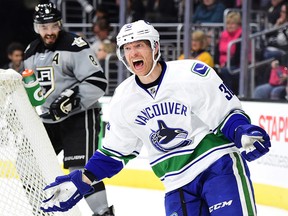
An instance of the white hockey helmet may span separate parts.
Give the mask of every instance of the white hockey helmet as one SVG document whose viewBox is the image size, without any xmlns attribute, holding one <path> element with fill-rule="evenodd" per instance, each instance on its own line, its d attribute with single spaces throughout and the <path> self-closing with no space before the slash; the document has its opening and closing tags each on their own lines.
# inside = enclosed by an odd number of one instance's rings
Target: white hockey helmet
<svg viewBox="0 0 288 216">
<path fill-rule="evenodd" d="M 125 59 L 123 49 L 123 45 L 136 41 L 145 40 L 149 41 L 152 51 L 153 65 L 150 71 L 146 76 L 150 75 L 161 55 L 160 50 L 160 44 L 159 39 L 160 41 L 159 32 L 148 22 L 143 20 L 139 20 L 131 23 L 125 24 L 120 30 L 116 38 L 117 40 L 117 50 L 116 52 L 119 60 L 121 60 L 128 70 L 134 73 L 130 67 L 128 65 Z M 155 55 L 156 47 L 158 46 L 159 47 L 158 52 L 156 56 Z"/>
</svg>

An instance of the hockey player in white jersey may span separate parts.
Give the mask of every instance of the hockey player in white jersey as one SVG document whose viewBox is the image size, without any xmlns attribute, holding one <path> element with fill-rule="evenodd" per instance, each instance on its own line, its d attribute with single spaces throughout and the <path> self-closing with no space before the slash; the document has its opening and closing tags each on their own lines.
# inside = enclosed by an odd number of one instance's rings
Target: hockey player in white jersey
<svg viewBox="0 0 288 216">
<path fill-rule="evenodd" d="M 34 20 L 34 28 L 38 36 L 35 40 L 30 43 L 25 52 L 25 59 L 24 63 L 25 67 L 34 71 L 39 81 L 46 99 L 46 102 L 40 107 L 43 113 L 41 117 L 56 154 L 63 150 L 64 160 L 64 167 L 71 171 L 83 168 L 98 147 L 98 136 L 100 129 L 100 106 L 98 99 L 104 95 L 107 85 L 107 81 L 103 71 L 93 51 L 84 39 L 74 34 L 67 32 L 62 29 L 62 21 L 61 12 L 55 8 L 53 4 L 40 4 L 35 7 Z M 109 209 L 106 194 L 104 182 L 100 182 L 93 185 L 95 191 L 85 198 L 95 216 L 113 216 L 112 208 Z"/>
<path fill-rule="evenodd" d="M 158 31 L 150 24 L 142 20 L 123 25 L 117 37 L 117 56 L 133 74 L 117 88 L 110 104 L 109 121 L 106 130 L 105 142 L 102 148 L 96 151 L 85 167 L 84 172 L 76 171 L 69 175 L 57 177 L 55 181 L 44 188 L 52 194 L 51 199 L 43 201 L 41 209 L 45 211 L 67 211 L 86 194 L 91 192 L 90 184 L 115 175 L 132 159 L 138 156 L 143 146 L 147 149 L 150 164 L 155 174 L 163 183 L 166 189 L 165 206 L 167 216 L 237 216 L 256 215 L 255 199 L 249 171 L 246 161 L 252 161 L 267 153 L 271 145 L 269 136 L 264 129 L 250 123 L 250 119 L 243 110 L 239 100 L 208 65 L 196 60 L 182 60 L 165 62 L 160 59 L 160 44 Z"/>
</svg>

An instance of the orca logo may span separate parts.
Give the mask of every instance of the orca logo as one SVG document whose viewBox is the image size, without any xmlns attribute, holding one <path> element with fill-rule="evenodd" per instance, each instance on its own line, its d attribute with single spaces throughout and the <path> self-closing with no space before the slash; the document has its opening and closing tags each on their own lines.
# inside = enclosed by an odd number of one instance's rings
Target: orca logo
<svg viewBox="0 0 288 216">
<path fill-rule="evenodd" d="M 188 132 L 180 128 L 169 128 L 162 120 L 158 120 L 158 125 L 159 129 L 155 131 L 153 129 L 152 132 L 149 138 L 154 147 L 160 151 L 166 152 L 170 151 L 179 147 L 182 147 L 188 145 L 192 142 L 192 140 L 186 139 Z M 176 140 L 180 138 L 180 141 Z"/>
</svg>

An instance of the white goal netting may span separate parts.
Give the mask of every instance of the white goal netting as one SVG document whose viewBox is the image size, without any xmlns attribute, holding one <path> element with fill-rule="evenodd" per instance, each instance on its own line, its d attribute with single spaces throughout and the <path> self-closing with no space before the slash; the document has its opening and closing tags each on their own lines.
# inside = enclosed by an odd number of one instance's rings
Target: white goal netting
<svg viewBox="0 0 288 216">
<path fill-rule="evenodd" d="M 47 134 L 43 125 L 35 110 L 31 105 L 22 83 L 22 76 L 12 69 L 4 70 L 0 69 L 0 215 L 3 216 L 61 216 L 67 215 L 76 216 L 82 216 L 77 206 L 65 213 L 44 213 L 39 208 L 42 200 L 46 198 L 43 189 L 46 185 L 54 180 L 56 176 L 63 175 L 61 168 Z"/>
</svg>

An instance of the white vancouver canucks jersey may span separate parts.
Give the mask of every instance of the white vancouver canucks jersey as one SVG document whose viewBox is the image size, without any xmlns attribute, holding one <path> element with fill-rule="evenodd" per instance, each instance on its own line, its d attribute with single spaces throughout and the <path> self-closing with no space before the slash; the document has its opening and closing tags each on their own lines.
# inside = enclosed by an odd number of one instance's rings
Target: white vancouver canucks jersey
<svg viewBox="0 0 288 216">
<path fill-rule="evenodd" d="M 196 176 L 224 154 L 238 150 L 233 144 L 225 138 L 220 136 L 216 136 L 213 132 L 231 111 L 242 108 L 239 100 L 223 83 L 214 70 L 202 62 L 195 60 L 181 60 L 162 63 L 164 67 L 160 83 L 154 91 L 149 91 L 141 87 L 141 84 L 137 83 L 134 75 L 125 80 L 116 90 L 114 95 L 110 103 L 109 122 L 106 129 L 104 149 L 123 159 L 133 155 L 137 157 L 143 145 L 147 148 L 150 164 L 154 172 L 164 184 L 168 192 L 184 185 L 194 179 Z"/>
</svg>

